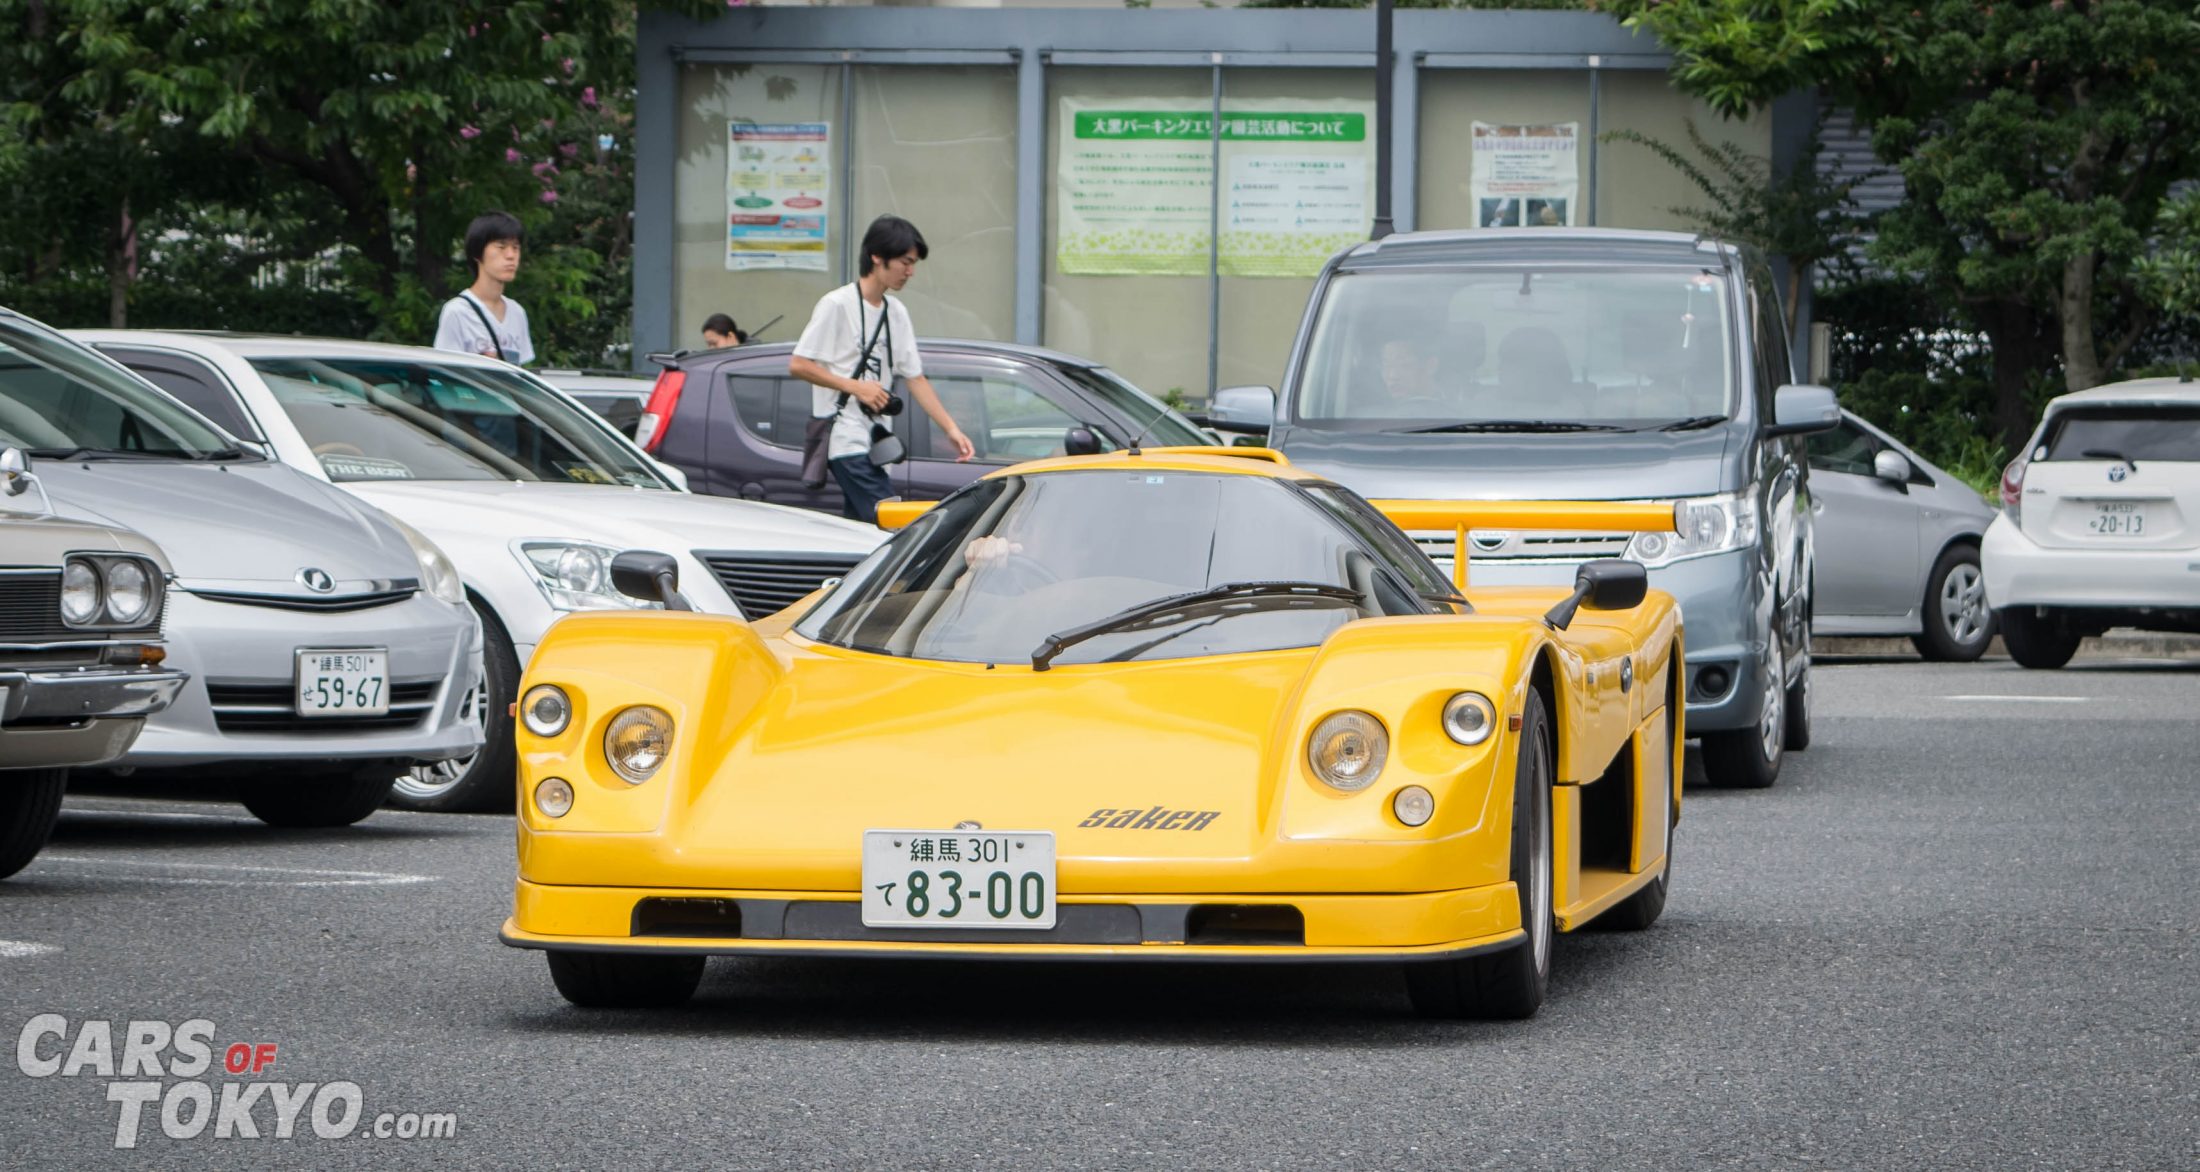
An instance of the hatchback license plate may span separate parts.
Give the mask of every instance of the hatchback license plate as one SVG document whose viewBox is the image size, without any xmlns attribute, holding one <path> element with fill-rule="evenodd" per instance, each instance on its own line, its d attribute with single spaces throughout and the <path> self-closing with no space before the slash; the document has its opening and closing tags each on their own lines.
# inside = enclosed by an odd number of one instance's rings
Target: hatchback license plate
<svg viewBox="0 0 2200 1172">
<path fill-rule="evenodd" d="M 2095 502 L 2095 515 L 2087 521 L 2088 531 L 2097 535 L 2110 536 L 2144 536 L 2147 515 L 2145 508 L 2136 502 Z"/>
<path fill-rule="evenodd" d="M 386 649 L 299 649 L 296 653 L 296 714 L 302 717 L 381 716 L 389 713 Z"/>
<path fill-rule="evenodd" d="M 1053 833 L 1040 831 L 868 830 L 864 834 L 862 864 L 862 922 L 866 927 L 1047 929 L 1056 926 L 1056 851 Z"/>
</svg>

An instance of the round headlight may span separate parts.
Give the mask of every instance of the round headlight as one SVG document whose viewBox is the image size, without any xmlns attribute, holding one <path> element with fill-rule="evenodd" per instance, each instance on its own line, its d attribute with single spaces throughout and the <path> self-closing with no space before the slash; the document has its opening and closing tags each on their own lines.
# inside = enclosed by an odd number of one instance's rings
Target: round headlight
<svg viewBox="0 0 2200 1172">
<path fill-rule="evenodd" d="M 1318 723 L 1308 741 L 1308 759 L 1315 776 L 1334 788 L 1349 792 L 1361 790 L 1373 783 L 1382 770 L 1387 754 L 1387 733 L 1380 721 L 1369 713 L 1349 710 L 1332 714 Z"/>
<path fill-rule="evenodd" d="M 148 616 L 152 607 L 153 596 L 150 577 L 141 564 L 133 560 L 118 560 L 108 564 L 106 571 L 107 600 L 106 609 L 108 617 L 117 624 L 127 626 L 139 624 Z"/>
<path fill-rule="evenodd" d="M 561 778 L 549 777 L 538 784 L 533 794 L 538 810 L 549 818 L 561 818 L 571 810 L 574 804 L 575 794 L 570 783 Z"/>
<path fill-rule="evenodd" d="M 1480 744 L 1487 739 L 1495 729 L 1496 715 L 1494 706 L 1488 698 L 1478 693 L 1464 691 L 1454 696 L 1446 703 L 1442 716 L 1442 724 L 1447 735 L 1457 743 L 1468 746 Z"/>
<path fill-rule="evenodd" d="M 82 561 L 69 561 L 63 571 L 59 609 L 65 621 L 73 626 L 93 622 L 100 614 L 103 604 L 99 574 L 90 563 Z"/>
<path fill-rule="evenodd" d="M 604 736 L 605 754 L 615 773 L 630 783 L 641 784 L 658 770 L 669 756 L 674 730 L 672 718 L 659 708 L 637 705 L 620 712 L 611 722 Z"/>
<path fill-rule="evenodd" d="M 1397 791 L 1392 800 L 1393 813 L 1402 824 L 1412 827 L 1425 825 L 1434 814 L 1434 800 L 1429 791 L 1419 786 L 1408 786 Z"/>
<path fill-rule="evenodd" d="M 568 696 L 558 686 L 543 684 L 529 689 L 520 706 L 521 719 L 529 732 L 541 737 L 553 737 L 564 731 L 570 722 L 572 711 Z"/>
<path fill-rule="evenodd" d="M 562 588 L 583 594 L 599 594 L 608 592 L 608 576 L 604 560 L 595 550 L 579 547 L 567 547 L 559 553 L 555 565 L 555 577 Z"/>
</svg>

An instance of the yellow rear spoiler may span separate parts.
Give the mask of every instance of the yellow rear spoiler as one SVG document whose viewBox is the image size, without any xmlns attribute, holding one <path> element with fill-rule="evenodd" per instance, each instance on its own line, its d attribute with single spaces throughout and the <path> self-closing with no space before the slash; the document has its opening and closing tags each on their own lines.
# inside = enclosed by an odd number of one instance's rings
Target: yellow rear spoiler
<svg viewBox="0 0 2200 1172">
<path fill-rule="evenodd" d="M 1677 502 L 1600 502 L 1425 500 L 1375 500 L 1371 503 L 1402 530 L 1453 530 L 1455 538 L 1453 581 L 1462 592 L 1467 588 L 1470 545 L 1468 535 L 1475 530 L 1567 530 L 1637 532 L 1679 532 L 1684 506 Z"/>
</svg>

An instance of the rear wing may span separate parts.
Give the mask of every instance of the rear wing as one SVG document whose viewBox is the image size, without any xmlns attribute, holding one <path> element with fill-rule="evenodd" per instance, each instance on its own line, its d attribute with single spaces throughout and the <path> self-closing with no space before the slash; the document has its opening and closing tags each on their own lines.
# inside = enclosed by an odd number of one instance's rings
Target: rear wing
<svg viewBox="0 0 2200 1172">
<path fill-rule="evenodd" d="M 1454 534 L 1453 583 L 1463 593 L 1467 587 L 1470 549 L 1469 534 L 1476 530 L 1567 530 L 1639 532 L 1679 532 L 1687 506 L 1681 502 L 1603 502 L 1412 500 L 1372 500 L 1372 504 L 1402 530 L 1452 530 Z"/>
</svg>

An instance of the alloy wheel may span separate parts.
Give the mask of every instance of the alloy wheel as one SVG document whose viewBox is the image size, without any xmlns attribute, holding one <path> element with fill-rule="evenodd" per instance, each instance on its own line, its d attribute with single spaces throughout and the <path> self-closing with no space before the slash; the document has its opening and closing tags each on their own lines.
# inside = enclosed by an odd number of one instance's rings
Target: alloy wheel
<svg viewBox="0 0 2200 1172">
<path fill-rule="evenodd" d="M 1977 565 L 1965 562 L 1953 567 L 1943 580 L 1940 592 L 1939 618 L 1950 639 L 1961 646 L 1975 642 L 1984 631 L 1990 614 L 1986 604 L 1981 574 Z"/>
<path fill-rule="evenodd" d="M 1786 733 L 1784 659 L 1779 635 L 1774 631 L 1768 655 L 1769 659 L 1764 675 L 1762 715 L 1758 726 L 1761 752 L 1765 761 L 1773 761 L 1779 756 Z"/>
<path fill-rule="evenodd" d="M 477 758 L 477 753 L 456 758 L 417 764 L 397 778 L 394 788 L 398 794 L 413 800 L 435 799 L 447 793 L 465 777 Z M 458 714 L 459 720 L 487 732 L 487 682 L 485 677 L 462 698 Z"/>
</svg>

